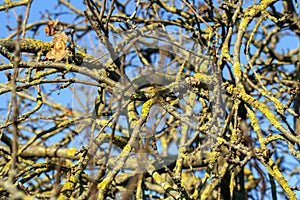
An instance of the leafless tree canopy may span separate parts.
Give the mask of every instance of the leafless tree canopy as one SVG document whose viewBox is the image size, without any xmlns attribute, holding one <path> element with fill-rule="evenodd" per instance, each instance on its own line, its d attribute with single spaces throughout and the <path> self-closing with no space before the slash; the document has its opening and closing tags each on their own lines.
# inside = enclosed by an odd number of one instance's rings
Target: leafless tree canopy
<svg viewBox="0 0 300 200">
<path fill-rule="evenodd" d="M 299 199 L 300 173 L 299 165 L 300 153 L 300 97 L 299 93 L 300 47 L 300 20 L 297 0 L 221 1 L 154 0 L 150 1 L 88 0 L 81 1 L 69 0 L 45 1 L 21 0 L 5 0 L 0 3 L 0 193 L 1 199 L 198 199 Z"/>
</svg>

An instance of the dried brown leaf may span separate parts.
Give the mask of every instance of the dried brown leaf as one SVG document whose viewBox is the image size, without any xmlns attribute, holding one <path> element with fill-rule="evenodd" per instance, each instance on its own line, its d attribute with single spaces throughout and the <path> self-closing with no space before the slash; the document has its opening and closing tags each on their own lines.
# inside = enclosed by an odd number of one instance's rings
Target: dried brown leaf
<svg viewBox="0 0 300 200">
<path fill-rule="evenodd" d="M 51 49 L 46 55 L 47 60 L 58 60 L 58 61 L 62 60 L 65 56 L 67 52 L 66 49 L 66 43 L 68 39 L 68 36 L 63 32 L 59 33 L 57 33 L 54 37 L 51 43 Z"/>
<path fill-rule="evenodd" d="M 56 27 L 59 21 L 58 20 L 58 19 L 54 20 L 50 20 L 44 30 L 44 33 L 45 31 L 46 35 L 51 36 L 55 35 L 57 32 L 57 31 Z"/>
</svg>

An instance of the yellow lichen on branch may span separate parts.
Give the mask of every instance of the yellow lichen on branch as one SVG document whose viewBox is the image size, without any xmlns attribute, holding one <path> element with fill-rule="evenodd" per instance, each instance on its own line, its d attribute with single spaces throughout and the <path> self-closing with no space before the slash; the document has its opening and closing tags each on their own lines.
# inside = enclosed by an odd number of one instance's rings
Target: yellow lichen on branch
<svg viewBox="0 0 300 200">
<path fill-rule="evenodd" d="M 51 48 L 51 44 L 49 42 L 45 42 L 37 39 L 27 38 L 25 38 L 20 40 L 20 51 L 23 52 L 32 53 L 36 54 L 40 52 L 44 53 L 48 52 Z M 15 40 L 0 39 L 0 45 L 5 47 L 6 48 L 11 52 L 13 52 L 15 49 Z"/>
<path fill-rule="evenodd" d="M 248 25 L 255 16 L 259 13 L 265 10 L 268 6 L 277 1 L 278 0 L 263 0 L 257 5 L 251 6 L 246 9 L 245 9 L 244 13 L 244 17 L 243 17 L 239 27 L 239 29 L 241 29 L 245 31 Z"/>
<path fill-rule="evenodd" d="M 142 108 L 142 112 L 141 116 L 144 117 L 148 116 L 150 109 L 154 102 L 154 99 L 153 98 L 148 100 L 143 104 Z"/>
<path fill-rule="evenodd" d="M 71 176 L 68 181 L 64 184 L 62 189 L 61 190 L 61 194 L 58 198 L 58 200 L 62 200 L 69 199 L 71 195 L 75 188 L 77 182 L 74 176 Z"/>
<path fill-rule="evenodd" d="M 278 167 L 271 158 L 266 162 L 261 158 L 259 157 L 260 160 L 264 165 L 267 169 L 269 174 L 274 177 L 281 186 L 283 189 L 287 194 L 291 200 L 295 200 L 297 199 L 295 194 L 292 190 L 288 184 L 286 180 L 280 171 Z"/>
<path fill-rule="evenodd" d="M 98 185 L 97 187 L 99 190 L 98 199 L 104 199 L 104 193 L 106 189 L 113 179 L 116 173 L 115 171 L 111 171 Z M 116 163 L 117 168 L 120 169 L 122 168 L 124 164 L 126 159 L 130 153 L 132 149 L 132 148 L 128 143 L 123 149 L 121 153 L 120 153 L 118 157 L 119 159 Z"/>
<path fill-rule="evenodd" d="M 262 112 L 274 127 L 283 133 L 283 135 L 291 141 L 300 144 L 300 140 L 299 138 L 295 136 L 283 127 L 276 117 L 270 110 L 267 105 L 258 101 L 258 100 L 251 96 L 245 93 L 246 92 L 242 90 L 233 86 L 234 85 L 231 85 L 226 88 L 226 90 L 227 92 L 233 95 L 237 95 L 236 96 L 241 99 L 250 106 L 252 106 Z"/>
<path fill-rule="evenodd" d="M 28 4 L 29 0 L 24 0 L 22 1 L 16 1 L 18 2 L 12 1 L 5 1 L 5 3 L 1 5 L 0 6 L 0 11 L 5 10 L 7 11 L 8 9 L 13 8 L 19 6 L 25 5 Z"/>
<path fill-rule="evenodd" d="M 277 1 L 275 0 L 262 0 L 258 5 L 254 5 L 249 7 L 244 10 L 244 16 L 238 28 L 238 31 L 234 48 L 234 63 L 233 70 L 235 77 L 237 85 L 240 89 L 244 88 L 241 82 L 240 82 L 242 74 L 241 66 L 240 61 L 240 50 L 244 33 L 245 33 L 247 28 L 249 24 L 253 19 L 256 15 L 263 11 L 270 5 L 275 2 Z"/>
</svg>

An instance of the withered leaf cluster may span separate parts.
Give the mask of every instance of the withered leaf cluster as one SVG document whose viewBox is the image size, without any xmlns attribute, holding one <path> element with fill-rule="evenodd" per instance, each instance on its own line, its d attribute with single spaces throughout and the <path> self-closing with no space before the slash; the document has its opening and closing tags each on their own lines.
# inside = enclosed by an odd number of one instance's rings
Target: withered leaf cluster
<svg viewBox="0 0 300 200">
<path fill-rule="evenodd" d="M 63 32 L 55 34 L 53 39 L 51 43 L 51 50 L 46 54 L 46 58 L 49 60 L 58 60 L 58 61 L 62 60 L 65 56 L 67 51 L 66 50 L 66 43 L 68 39 L 68 36 Z"/>
<path fill-rule="evenodd" d="M 44 29 L 44 33 L 45 32 L 47 36 L 52 36 L 56 34 L 58 30 L 57 29 L 58 21 L 59 23 L 58 19 L 54 20 L 50 20 L 47 25 Z"/>
<path fill-rule="evenodd" d="M 62 60 L 65 56 L 67 52 L 66 49 L 66 43 L 68 39 L 68 36 L 63 32 L 58 32 L 56 28 L 59 21 L 57 20 L 50 20 L 44 30 L 47 36 L 54 36 L 52 41 L 51 44 L 51 49 L 46 55 L 46 59 L 49 60 L 58 60 L 58 61 Z"/>
</svg>

